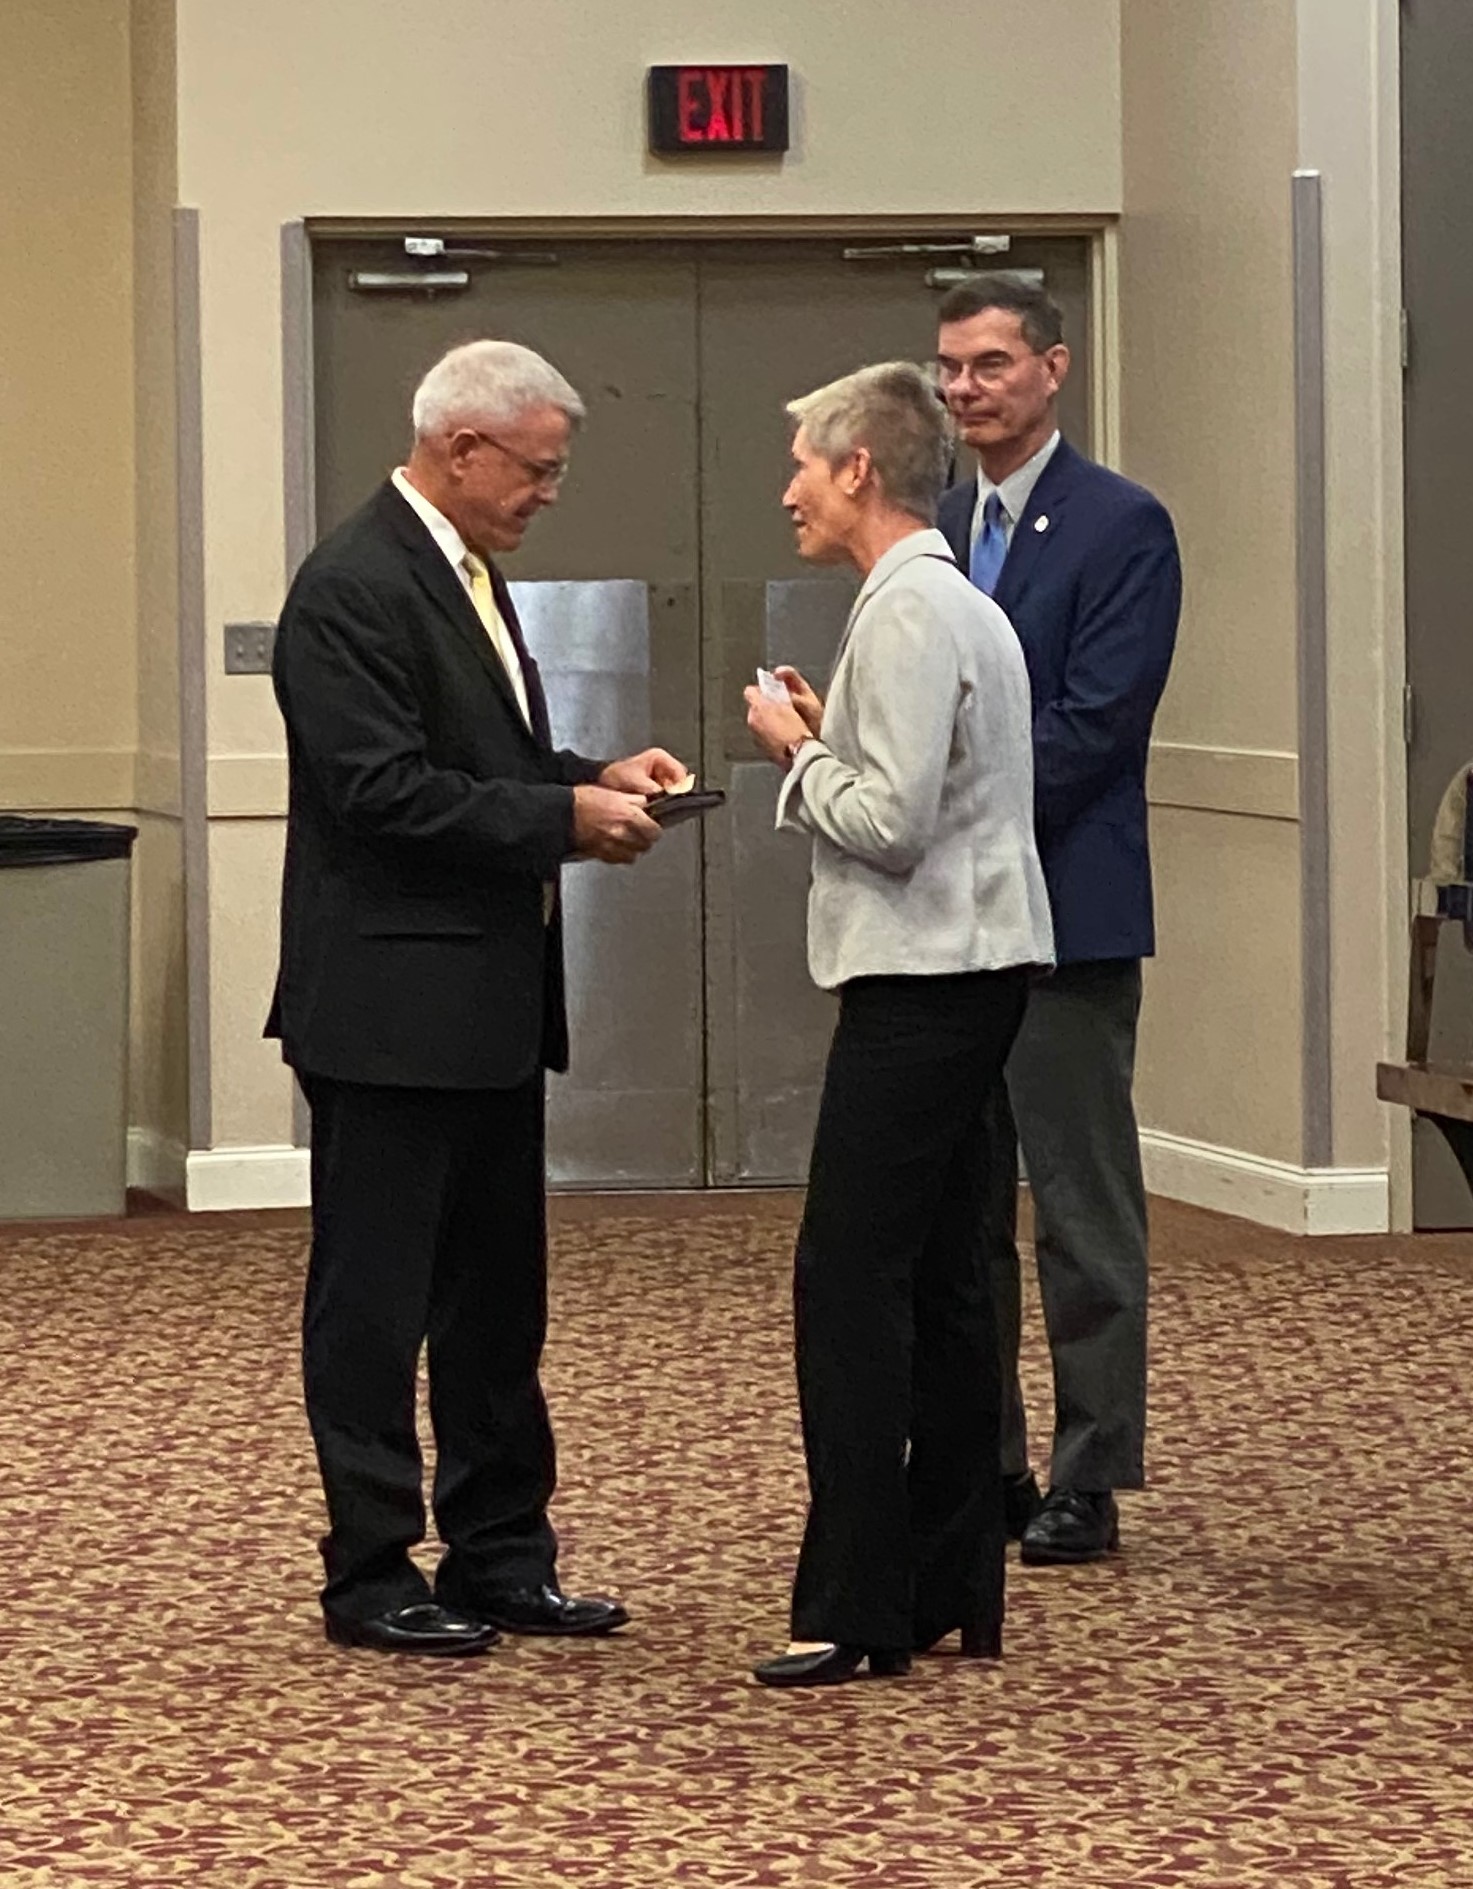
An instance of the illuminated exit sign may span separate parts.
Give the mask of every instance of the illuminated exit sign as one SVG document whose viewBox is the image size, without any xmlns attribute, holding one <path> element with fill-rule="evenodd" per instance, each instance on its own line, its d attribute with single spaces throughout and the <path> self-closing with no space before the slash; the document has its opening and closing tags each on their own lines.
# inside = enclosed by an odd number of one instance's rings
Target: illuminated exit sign
<svg viewBox="0 0 1473 1889">
<path fill-rule="evenodd" d="M 788 74 L 787 65 L 653 66 L 648 71 L 649 139 L 652 153 L 679 155 L 721 152 L 785 152 L 789 147 Z"/>
</svg>

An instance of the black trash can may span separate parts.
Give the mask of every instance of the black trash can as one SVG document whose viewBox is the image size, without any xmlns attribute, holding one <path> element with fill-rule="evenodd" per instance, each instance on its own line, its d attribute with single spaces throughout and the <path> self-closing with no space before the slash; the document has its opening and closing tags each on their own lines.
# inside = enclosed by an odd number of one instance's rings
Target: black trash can
<svg viewBox="0 0 1473 1889">
<path fill-rule="evenodd" d="M 121 1214 L 126 1204 L 128 1021 L 132 825 L 0 814 L 0 1220 Z"/>
</svg>

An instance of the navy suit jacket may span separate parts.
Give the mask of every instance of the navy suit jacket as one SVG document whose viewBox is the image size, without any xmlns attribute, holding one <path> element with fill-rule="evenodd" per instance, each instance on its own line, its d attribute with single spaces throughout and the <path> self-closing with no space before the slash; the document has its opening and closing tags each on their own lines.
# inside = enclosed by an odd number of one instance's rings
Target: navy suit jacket
<svg viewBox="0 0 1473 1889">
<path fill-rule="evenodd" d="M 1020 637 L 1032 691 L 1037 838 L 1052 909 L 1058 963 L 1144 957 L 1155 945 L 1145 780 L 1151 727 L 1173 653 L 1182 594 L 1177 540 L 1167 511 L 1149 492 L 1079 454 L 1062 439 L 1036 483 L 1024 515 L 1017 523 L 994 595 Z M 977 483 L 971 480 L 944 495 L 937 521 L 965 571 Z"/>
</svg>

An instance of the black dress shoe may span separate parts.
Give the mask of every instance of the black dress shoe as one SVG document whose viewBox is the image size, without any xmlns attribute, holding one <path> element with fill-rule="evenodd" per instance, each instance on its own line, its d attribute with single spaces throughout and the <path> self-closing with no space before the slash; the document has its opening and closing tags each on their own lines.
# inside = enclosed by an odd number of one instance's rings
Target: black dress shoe
<svg viewBox="0 0 1473 1889">
<path fill-rule="evenodd" d="M 594 1636 L 610 1633 L 626 1624 L 630 1616 L 621 1602 L 602 1596 L 570 1597 L 548 1583 L 535 1587 L 501 1590 L 477 1596 L 468 1609 L 481 1619 L 506 1632 L 518 1634 L 562 1636 Z"/>
<path fill-rule="evenodd" d="M 1036 1479 L 1031 1469 L 1002 1476 L 1006 1539 L 1021 1541 L 1029 1525 L 1039 1513 L 1043 1504 L 1043 1498 Z"/>
<path fill-rule="evenodd" d="M 427 1601 L 355 1621 L 329 1614 L 324 1618 L 327 1639 L 341 1645 L 443 1657 L 485 1653 L 500 1637 L 494 1628 L 471 1616 Z"/>
<path fill-rule="evenodd" d="M 1027 1565 L 1071 1565 L 1097 1561 L 1118 1549 L 1120 1540 L 1118 1510 L 1113 1494 L 1062 1487 L 1050 1489 L 1038 1514 L 1022 1535 L 1021 1559 Z"/>
<path fill-rule="evenodd" d="M 909 1671 L 911 1661 L 909 1652 L 902 1649 L 870 1649 L 834 1644 L 811 1651 L 781 1655 L 753 1667 L 754 1676 L 761 1684 L 777 1687 L 817 1686 L 843 1683 L 860 1676 L 859 1668 L 867 1664 L 869 1677 L 899 1676 Z"/>
</svg>

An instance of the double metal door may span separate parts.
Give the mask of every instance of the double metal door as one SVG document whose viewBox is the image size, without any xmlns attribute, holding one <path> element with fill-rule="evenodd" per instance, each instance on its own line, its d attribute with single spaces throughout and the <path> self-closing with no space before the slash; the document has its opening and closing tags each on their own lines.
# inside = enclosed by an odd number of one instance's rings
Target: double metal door
<svg viewBox="0 0 1473 1889">
<path fill-rule="evenodd" d="M 729 794 L 722 813 L 672 832 L 632 870 L 578 865 L 564 872 L 573 1065 L 549 1093 L 549 1172 L 561 1185 L 658 1187 L 793 1182 L 804 1173 L 834 1005 L 807 978 L 804 939 L 808 854 L 801 839 L 772 832 L 778 776 L 751 748 L 741 690 L 758 666 L 791 661 L 822 686 L 855 588 L 853 580 L 803 565 L 779 502 L 789 467 L 786 401 L 869 361 L 930 356 L 938 291 L 924 259 L 903 253 L 855 257 L 853 240 L 530 243 L 498 236 L 446 239 L 465 286 L 434 293 L 405 261 L 402 232 L 314 239 L 317 524 L 325 531 L 354 508 L 409 450 L 408 402 L 419 377 L 444 348 L 482 334 L 522 341 L 557 363 L 589 407 L 559 504 L 539 517 L 507 570 L 531 647 L 545 676 L 556 739 L 585 753 L 619 755 L 658 740 Z M 1041 269 L 1067 314 L 1078 365 L 1066 390 L 1066 426 L 1087 440 L 1086 243 L 1063 237 L 1016 245 L 1005 266 Z"/>
</svg>

